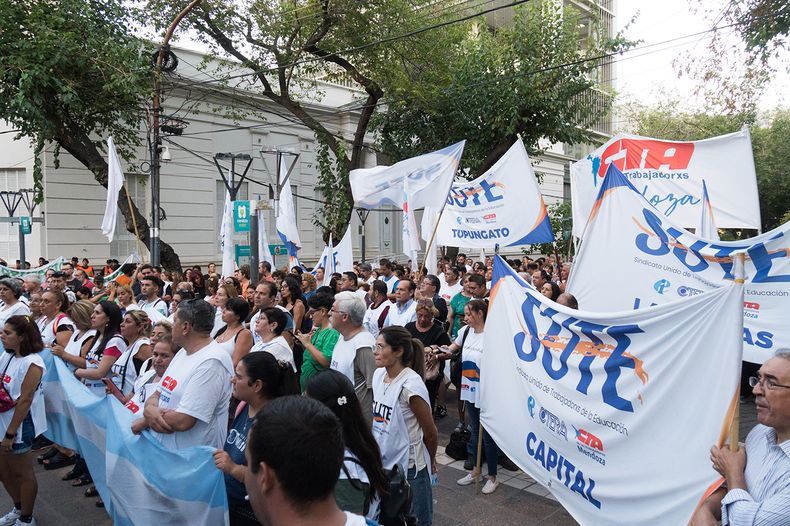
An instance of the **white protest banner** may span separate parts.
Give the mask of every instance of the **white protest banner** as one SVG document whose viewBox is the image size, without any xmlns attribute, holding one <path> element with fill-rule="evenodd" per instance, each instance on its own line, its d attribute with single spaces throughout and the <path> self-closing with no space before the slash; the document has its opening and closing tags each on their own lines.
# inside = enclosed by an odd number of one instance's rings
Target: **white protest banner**
<svg viewBox="0 0 790 526">
<path fill-rule="evenodd" d="M 503 247 L 536 243 L 552 242 L 554 238 L 546 208 L 526 150 L 520 138 L 489 170 L 473 181 L 457 181 L 452 186 L 436 233 L 436 244 L 447 246 L 478 248 L 493 248 L 498 244 Z M 423 236 L 431 234 L 423 229 Z"/>
<path fill-rule="evenodd" d="M 325 269 L 325 277 L 331 277 L 331 273 L 338 272 L 354 271 L 353 260 L 352 235 L 351 225 L 349 224 L 340 242 L 336 245 L 332 243 L 332 238 L 330 233 L 330 243 L 326 246 L 322 252 L 315 267 L 316 268 L 320 267 Z M 329 254 L 332 255 L 330 260 Z M 326 279 L 327 284 L 329 279 Z"/>
<path fill-rule="evenodd" d="M 289 270 L 294 266 L 302 266 L 298 262 L 297 253 L 301 246 L 294 202 L 290 183 L 285 179 L 288 173 L 288 169 L 286 161 L 282 159 L 279 175 L 281 179 L 282 188 L 279 197 L 279 208 L 277 212 L 276 223 L 276 229 L 280 238 L 286 247 L 289 255 Z"/>
<path fill-rule="evenodd" d="M 580 307 L 594 312 L 644 308 L 681 298 L 686 298 L 729 283 L 733 278 L 733 253 L 746 252 L 746 286 L 744 304 L 743 352 L 745 361 L 762 364 L 777 348 L 790 347 L 790 324 L 786 323 L 790 307 L 790 223 L 756 237 L 739 241 L 713 241 L 703 239 L 681 228 L 650 205 L 616 167 L 611 167 L 603 184 L 566 288 L 578 299 Z"/>
<path fill-rule="evenodd" d="M 235 250 L 233 238 L 233 215 L 232 202 L 228 191 L 225 197 L 219 238 L 220 242 L 222 257 L 222 277 L 233 276 L 236 267 L 235 260 Z"/>
<path fill-rule="evenodd" d="M 386 204 L 402 208 L 404 200 L 404 194 L 408 192 L 409 206 L 414 210 L 426 207 L 440 209 L 445 200 L 463 152 L 465 140 L 443 149 L 401 161 L 391 166 L 377 166 L 373 168 L 351 170 L 349 176 L 355 206 L 365 208 L 376 208 Z"/>
<path fill-rule="evenodd" d="M 571 165 L 571 182 L 574 236 L 581 238 L 598 191 L 609 166 L 616 165 L 634 185 L 660 212 L 686 228 L 696 227 L 700 214 L 703 178 L 707 181 L 708 188 L 719 228 L 743 228 L 760 229 L 761 223 L 755 171 L 749 131 L 745 128 L 738 132 L 699 141 L 682 142 L 661 140 L 626 134 L 619 134 L 583 159 Z"/>
<path fill-rule="evenodd" d="M 721 480 L 709 461 L 711 445 L 721 445 L 730 427 L 737 401 L 741 356 L 740 334 L 743 284 L 736 283 L 690 298 L 647 310 L 606 313 L 573 310 L 553 302 L 525 283 L 497 256 L 494 282 L 484 335 L 484 348 L 480 371 L 481 423 L 500 447 L 526 473 L 549 490 L 580 525 L 608 526 L 645 524 L 674 526 L 687 524 L 700 501 Z"/>
<path fill-rule="evenodd" d="M 124 174 L 114 142 L 113 137 L 111 136 L 107 139 L 108 151 L 108 161 L 107 194 L 105 210 L 101 226 L 103 235 L 107 236 L 109 242 L 113 241 L 118 211 L 118 206 L 117 202 L 120 191 L 124 184 Z"/>
</svg>

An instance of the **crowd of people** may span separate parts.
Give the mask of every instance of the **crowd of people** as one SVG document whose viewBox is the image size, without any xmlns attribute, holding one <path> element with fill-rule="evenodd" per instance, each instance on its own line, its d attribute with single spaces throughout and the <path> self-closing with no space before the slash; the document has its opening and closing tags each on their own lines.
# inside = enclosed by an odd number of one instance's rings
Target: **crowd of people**
<svg viewBox="0 0 790 526">
<path fill-rule="evenodd" d="M 474 262 L 462 255 L 441 258 L 439 274 L 414 273 L 390 260 L 356 264 L 353 270 L 325 277 L 322 269 L 273 270 L 267 262 L 260 263 L 257 283 L 252 283 L 247 265 L 224 277 L 209 263 L 206 275 L 199 266 L 173 273 L 148 264 L 119 266 L 116 260 L 97 272 L 88 261 L 65 263 L 59 271 L 48 270 L 43 281 L 36 275 L 0 278 L 0 338 L 7 353 L 1 360 L 0 423 L 5 431 L 0 458 L 0 476 L 15 506 L 0 522 L 0 526 L 35 524 L 32 518 L 37 489 L 30 452 L 42 449 L 46 419 L 41 384 L 45 366 L 38 352 L 47 347 L 96 396 L 116 396 L 135 416 L 131 430 L 138 434 L 147 431 L 166 448 L 177 450 L 199 445 L 214 447 L 214 464 L 225 476 L 231 524 L 289 524 L 289 513 L 322 516 L 321 524 L 393 524 L 400 513 L 419 526 L 432 524 L 438 440 L 436 420 L 448 417 L 447 389 L 457 390 L 457 431 L 469 430 L 465 476 L 456 481 L 462 486 L 485 480 L 481 493 L 488 495 L 498 490 L 497 465 L 517 469 L 483 429 L 482 458 L 478 459 L 481 363 L 492 271 L 492 258 Z M 570 308 L 579 308 L 575 298 L 564 290 L 572 267 L 550 258 L 524 259 L 507 262 L 543 295 Z M 47 469 L 74 466 L 63 477 L 103 505 L 80 453 L 52 443 L 36 457 Z M 389 486 L 398 473 L 408 481 L 412 499 L 405 509 L 394 508 Z M 107 283 L 101 277 L 113 273 L 117 276 Z M 479 469 L 485 458 L 486 476 Z"/>
</svg>

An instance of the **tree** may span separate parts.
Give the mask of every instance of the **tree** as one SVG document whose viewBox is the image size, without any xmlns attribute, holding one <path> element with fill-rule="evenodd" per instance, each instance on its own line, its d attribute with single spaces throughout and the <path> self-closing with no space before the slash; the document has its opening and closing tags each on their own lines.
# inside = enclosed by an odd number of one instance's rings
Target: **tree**
<svg viewBox="0 0 790 526">
<path fill-rule="evenodd" d="M 655 108 L 632 106 L 627 110 L 638 134 L 662 139 L 677 140 L 698 140 L 737 131 L 744 125 L 750 125 L 762 220 L 763 231 L 768 231 L 785 222 L 782 218 L 790 209 L 790 179 L 787 175 L 787 168 L 790 164 L 790 111 L 776 111 L 760 119 L 751 111 L 735 114 L 711 114 L 705 111 L 685 111 L 678 101 L 666 101 Z"/>
<path fill-rule="evenodd" d="M 336 160 L 334 177 L 323 186 L 341 190 L 332 195 L 333 209 L 317 220 L 340 239 L 350 218 L 352 197 L 347 171 L 362 166 L 371 118 L 386 93 L 411 86 L 410 72 L 433 68 L 443 70 L 443 58 L 435 51 L 453 39 L 456 29 L 419 33 L 406 38 L 400 36 L 445 19 L 449 12 L 442 11 L 446 2 L 426 3 L 418 0 L 249 0 L 245 2 L 203 2 L 185 21 L 186 27 L 197 30 L 199 37 L 219 57 L 232 59 L 240 63 L 242 74 L 236 65 L 230 66 L 227 78 L 235 81 L 242 75 L 257 82 L 250 89 L 269 99 L 313 132 L 319 144 L 325 145 Z M 349 81 L 365 93 L 354 109 L 354 130 L 350 137 L 332 130 L 332 126 L 319 120 L 310 110 L 310 102 L 322 99 L 317 82 L 318 78 Z M 164 0 L 157 0 L 152 9 L 162 13 L 160 23 L 168 19 L 176 7 Z M 249 100 L 239 100 L 251 109 L 262 109 Z M 388 37 L 387 43 L 376 43 Z"/>
<path fill-rule="evenodd" d="M 594 29 L 591 37 L 581 38 L 579 32 L 581 17 L 577 11 L 554 1 L 530 2 L 516 8 L 513 26 L 489 30 L 481 20 L 471 25 L 457 51 L 441 50 L 455 55 L 447 72 L 427 70 L 418 73 L 414 81 L 433 88 L 416 93 L 404 91 L 387 101 L 387 111 L 375 116 L 380 147 L 395 160 L 438 149 L 463 139 L 467 140 L 463 162 L 472 177 L 485 171 L 521 136 L 531 155 L 541 151 L 540 141 L 573 143 L 593 141 L 593 134 L 589 130 L 594 122 L 607 114 L 611 105 L 611 93 L 598 89 L 594 79 L 602 55 L 623 50 L 631 44 L 620 38 L 596 37 L 602 33 L 595 19 L 587 20 Z"/>
<path fill-rule="evenodd" d="M 0 115 L 21 131 L 17 138 L 33 138 L 37 158 L 34 173 L 37 203 L 43 200 L 43 189 L 39 156 L 47 143 L 54 143 L 56 164 L 59 150 L 64 149 L 91 171 L 99 185 L 107 186 L 107 168 L 102 137 L 113 136 L 121 154 L 127 160 L 133 159 L 134 148 L 140 145 L 139 132 L 142 102 L 150 90 L 150 51 L 142 42 L 128 33 L 133 18 L 122 2 L 115 0 L 88 2 L 81 0 L 60 0 L 56 2 L 41 0 L 18 0 L 0 2 L 0 111 Z M 121 189 L 118 204 L 129 232 L 134 232 L 132 217 L 136 219 L 141 241 L 149 243 L 149 227 L 146 219 L 133 204 L 129 207 L 125 190 Z M 180 270 L 180 260 L 169 244 L 159 242 L 163 266 Z"/>
<path fill-rule="evenodd" d="M 547 207 L 550 220 L 555 239 L 553 243 L 549 243 L 533 244 L 523 251 L 525 255 L 533 254 L 537 253 L 545 255 L 553 255 L 558 254 L 562 260 L 570 260 L 573 254 L 572 229 L 572 209 L 570 199 L 550 205 Z"/>
</svg>

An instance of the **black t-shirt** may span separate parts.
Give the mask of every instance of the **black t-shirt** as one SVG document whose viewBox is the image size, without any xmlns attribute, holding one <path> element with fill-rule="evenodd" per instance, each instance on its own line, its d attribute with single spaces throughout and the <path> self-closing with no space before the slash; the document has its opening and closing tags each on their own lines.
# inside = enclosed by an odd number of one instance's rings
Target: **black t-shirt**
<svg viewBox="0 0 790 526">
<path fill-rule="evenodd" d="M 448 335 L 441 325 L 435 322 L 431 328 L 426 332 L 420 332 L 416 327 L 416 322 L 408 322 L 405 327 L 413 337 L 421 341 L 424 347 L 427 347 L 433 345 L 450 345 L 451 341 Z"/>
</svg>

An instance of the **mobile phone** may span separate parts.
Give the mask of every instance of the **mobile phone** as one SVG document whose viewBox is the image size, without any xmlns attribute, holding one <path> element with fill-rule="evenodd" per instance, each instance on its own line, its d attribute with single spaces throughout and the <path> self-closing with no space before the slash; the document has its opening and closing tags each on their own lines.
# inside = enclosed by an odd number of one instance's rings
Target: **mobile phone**
<svg viewBox="0 0 790 526">
<path fill-rule="evenodd" d="M 126 403 L 124 395 L 112 381 L 111 379 L 107 378 L 102 378 L 102 381 L 109 390 L 110 392 L 122 405 Z"/>
</svg>

